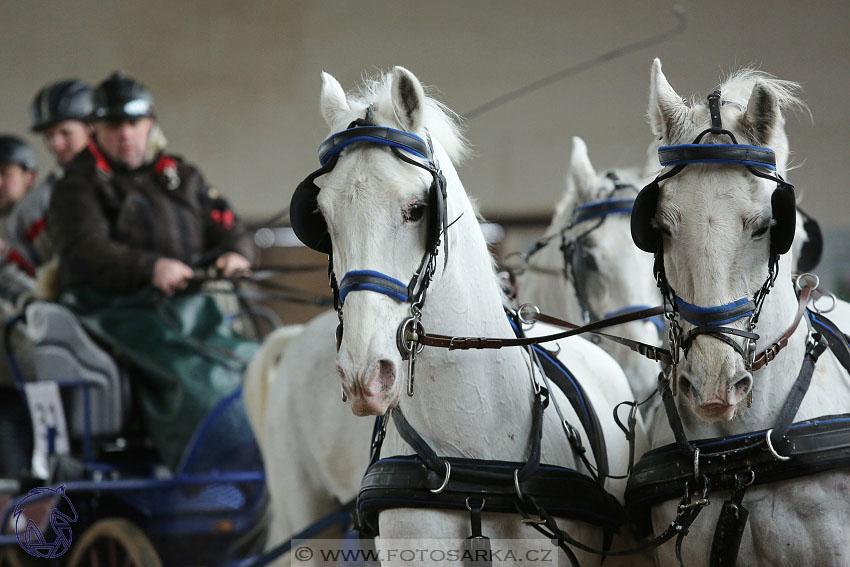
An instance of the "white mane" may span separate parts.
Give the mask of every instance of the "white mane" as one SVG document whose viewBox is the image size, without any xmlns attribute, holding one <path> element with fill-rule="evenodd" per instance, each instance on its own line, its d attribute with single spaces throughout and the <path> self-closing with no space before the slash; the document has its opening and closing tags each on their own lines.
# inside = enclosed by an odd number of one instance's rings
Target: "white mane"
<svg viewBox="0 0 850 567">
<path fill-rule="evenodd" d="M 430 89 L 426 88 L 426 96 L 424 108 L 424 124 L 430 134 L 444 149 L 455 166 L 459 166 L 470 153 L 470 147 L 462 132 L 462 119 L 453 111 L 433 97 Z M 361 85 L 347 96 L 352 108 L 359 107 L 364 110 L 371 107 L 374 113 L 381 118 L 380 123 L 403 130 L 403 122 L 395 113 L 391 98 L 392 73 L 384 72 L 375 77 L 364 77 Z"/>
<path fill-rule="evenodd" d="M 755 84 L 759 82 L 770 88 L 776 96 L 781 110 L 792 109 L 808 109 L 800 97 L 801 85 L 796 82 L 779 79 L 769 73 L 750 67 L 746 67 L 733 72 L 717 87 L 722 92 L 722 99 L 739 104 L 745 107 Z M 701 100 L 705 100 L 704 96 Z"/>
</svg>

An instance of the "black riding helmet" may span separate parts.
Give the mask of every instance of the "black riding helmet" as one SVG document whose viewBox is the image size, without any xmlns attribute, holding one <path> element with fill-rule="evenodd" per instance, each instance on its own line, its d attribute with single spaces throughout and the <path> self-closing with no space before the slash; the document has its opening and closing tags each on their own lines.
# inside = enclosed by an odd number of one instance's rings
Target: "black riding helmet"
<svg viewBox="0 0 850 567">
<path fill-rule="evenodd" d="M 34 98 L 30 106 L 31 128 L 32 132 L 39 132 L 60 122 L 67 120 L 88 121 L 94 108 L 93 97 L 93 91 L 89 85 L 79 80 L 63 80 L 48 85 L 41 89 Z"/>
<path fill-rule="evenodd" d="M 11 135 L 0 135 L 0 165 L 12 164 L 16 164 L 28 171 L 35 171 L 37 167 L 35 155 L 33 151 L 28 144 L 18 137 Z"/>
<path fill-rule="evenodd" d="M 120 72 L 116 72 L 97 86 L 94 92 L 94 105 L 93 120 L 98 121 L 121 121 L 155 117 L 153 96 L 142 83 Z"/>
</svg>

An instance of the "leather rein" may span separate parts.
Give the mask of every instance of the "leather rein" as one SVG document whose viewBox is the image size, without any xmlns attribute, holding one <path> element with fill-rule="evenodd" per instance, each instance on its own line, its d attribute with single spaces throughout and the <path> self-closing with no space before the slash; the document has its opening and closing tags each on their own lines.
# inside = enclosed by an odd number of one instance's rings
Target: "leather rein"
<svg viewBox="0 0 850 567">
<path fill-rule="evenodd" d="M 517 312 L 518 320 L 525 324 L 532 324 L 539 321 L 568 330 L 562 332 L 535 337 L 504 338 L 484 337 L 464 337 L 427 333 L 421 325 L 417 328 L 408 327 L 404 333 L 404 340 L 420 347 L 425 346 L 452 350 L 487 349 L 500 349 L 506 347 L 537 345 L 585 333 L 592 333 L 625 346 L 647 358 L 667 364 L 673 364 L 676 359 L 670 350 L 623 337 L 600 332 L 602 329 L 662 314 L 669 314 L 669 310 L 662 306 L 645 309 L 606 318 L 581 326 L 569 322 L 552 316 L 540 313 L 535 306 L 527 304 L 520 307 Z M 807 279 L 802 285 L 798 300 L 798 310 L 792 323 L 780 337 L 766 348 L 755 355 L 752 369 L 757 370 L 765 366 L 776 357 L 781 350 L 786 347 L 790 338 L 799 326 L 814 287 Z"/>
</svg>

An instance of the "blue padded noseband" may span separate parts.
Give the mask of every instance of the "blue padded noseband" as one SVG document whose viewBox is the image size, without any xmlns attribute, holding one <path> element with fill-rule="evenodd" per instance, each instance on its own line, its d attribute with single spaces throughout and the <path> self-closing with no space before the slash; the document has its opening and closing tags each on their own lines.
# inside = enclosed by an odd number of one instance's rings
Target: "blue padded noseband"
<svg viewBox="0 0 850 567">
<path fill-rule="evenodd" d="M 410 291 L 409 286 L 396 279 L 379 272 L 371 270 L 354 270 L 346 273 L 340 282 L 339 293 L 340 304 L 344 304 L 346 296 L 351 292 L 356 291 L 372 291 L 386 295 L 399 302 L 408 302 L 410 299 Z"/>
<path fill-rule="evenodd" d="M 723 305 L 706 307 L 696 305 L 686 302 L 677 296 L 675 300 L 679 313 L 683 319 L 694 325 L 701 326 L 723 325 L 751 315 L 755 308 L 755 304 L 750 298 L 743 298 Z"/>
</svg>

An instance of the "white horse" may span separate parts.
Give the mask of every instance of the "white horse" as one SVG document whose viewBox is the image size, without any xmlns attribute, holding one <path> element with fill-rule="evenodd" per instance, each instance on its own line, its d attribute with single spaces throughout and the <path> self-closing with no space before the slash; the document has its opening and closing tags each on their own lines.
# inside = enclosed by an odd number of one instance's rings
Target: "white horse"
<svg viewBox="0 0 850 567">
<path fill-rule="evenodd" d="M 543 312 L 577 323 L 589 322 L 621 312 L 625 308 L 654 307 L 661 304 L 661 296 L 652 278 L 653 257 L 632 244 L 627 203 L 616 213 L 600 216 L 592 213 L 586 221 L 576 216 L 576 212 L 604 202 L 633 199 L 645 183 L 641 168 L 619 169 L 597 173 L 590 161 L 586 145 L 580 137 L 573 137 L 573 146 L 565 191 L 535 252 L 528 258 L 526 269 L 517 279 L 517 299 L 519 304 L 529 302 L 537 305 Z M 645 400 L 655 391 L 660 367 L 658 363 L 638 355 L 623 345 L 603 339 L 598 344 L 615 358 L 628 378 L 636 399 Z M 611 327 L 605 332 L 660 347 L 659 329 L 653 321 L 644 320 Z"/>
<path fill-rule="evenodd" d="M 768 277 L 769 248 L 787 226 L 774 227 L 771 196 L 778 184 L 749 173 L 742 165 L 692 164 L 661 183 L 661 191 L 651 225 L 662 233 L 665 274 L 673 291 L 686 302 L 698 306 L 723 306 L 740 298 L 752 298 Z M 808 333 L 805 321 L 796 328 L 787 345 L 766 367 L 749 372 L 742 357 L 731 346 L 711 336 L 698 335 L 672 377 L 678 388 L 676 403 L 689 440 L 735 435 L 772 428 L 803 363 Z M 846 532 L 850 514 L 847 501 L 848 471 L 836 471 L 749 487 L 742 502 L 750 510 L 737 565 L 847 565 L 850 560 L 850 541 Z M 796 85 L 750 70 L 734 74 L 720 86 L 722 127 L 734 133 L 738 143 L 770 148 L 775 152 L 777 172 L 784 174 L 789 153 L 782 110 L 800 103 L 795 95 Z M 686 104 L 667 81 L 656 58 L 651 71 L 649 114 L 653 132 L 666 145 L 690 144 L 711 123 L 706 104 Z M 848 411 L 850 407 L 850 378 L 829 350 L 821 356 L 795 422 Z M 798 303 L 791 282 L 791 258 L 787 253 L 779 258 L 777 282 L 764 300 L 755 331 L 759 336 L 756 351 L 762 351 L 786 331 L 794 318 Z M 707 565 L 722 500 L 728 497 L 728 491 L 710 494 L 711 502 L 693 524 L 682 548 L 686 566 Z M 675 515 L 676 501 L 653 507 L 654 528 L 661 532 Z M 672 431 L 661 415 L 652 434 L 653 447 L 673 442 Z M 660 565 L 676 565 L 672 543 L 658 549 Z M 707 134 L 702 143 L 729 143 L 729 137 Z M 743 329 L 747 318 L 726 325 Z M 685 332 L 693 325 L 682 321 Z M 751 396 L 751 408 L 744 401 Z"/>
<path fill-rule="evenodd" d="M 415 358 L 415 396 L 402 395 L 408 380 L 408 363 L 401 359 L 395 331 L 409 315 L 409 305 L 375 291 L 350 293 L 344 304 L 344 331 L 336 364 L 343 386 L 356 415 L 383 415 L 391 408 L 401 408 L 410 424 L 442 456 L 524 462 L 529 456 L 532 405 L 535 399 L 526 351 L 517 347 L 493 352 L 454 352 L 428 347 Z M 466 148 L 449 111 L 425 94 L 419 80 L 404 68 L 397 67 L 390 73 L 366 85 L 360 94 L 347 97 L 337 80 L 324 73 L 320 109 L 332 132 L 339 132 L 358 119 L 416 135 L 433 143 L 433 155 L 447 181 L 447 233 L 440 235 L 447 247 L 441 248 L 421 314 L 425 329 L 461 336 L 513 337 L 513 332 L 503 309 L 503 297 L 473 209 L 454 168 Z M 357 144 L 346 147 L 332 170 L 319 178 L 318 208 L 327 223 L 333 247 L 334 269 L 342 279 L 348 272 L 390 275 L 405 281 L 415 272 L 435 231 L 430 174 L 404 161 L 388 148 L 374 144 Z M 630 387 L 616 362 L 590 342 L 575 338 L 559 341 L 560 356 L 583 385 L 604 429 L 612 475 L 625 472 L 628 455 L 627 443 L 610 415 L 615 404 L 631 397 Z M 384 552 L 400 539 L 409 544 L 450 546 L 470 535 L 470 518 L 467 512 L 399 508 L 380 512 L 378 548 Z M 545 412 L 541 461 L 582 470 L 582 466 L 570 449 L 555 411 Z M 487 513 L 483 511 L 483 532 L 491 538 L 526 540 L 526 545 L 549 545 L 535 531 L 519 522 L 519 516 Z M 561 523 L 575 538 L 596 546 L 601 545 L 601 530 L 588 524 L 565 520 Z M 383 446 L 383 456 L 412 454 L 392 423 Z M 565 396 L 553 390 L 553 398 L 571 424 L 580 424 Z M 625 483 L 610 479 L 604 486 L 619 499 Z M 638 451 L 644 443 L 641 423 L 637 424 Z M 600 561 L 578 550 L 581 561 Z"/>
<path fill-rule="evenodd" d="M 244 394 L 248 413 L 263 454 L 267 485 L 270 495 L 271 524 L 269 528 L 267 549 L 271 549 L 340 509 L 341 505 L 356 497 L 368 460 L 373 421 L 354 417 L 341 401 L 334 340 L 337 317 L 335 312 L 329 311 L 317 316 L 305 325 L 284 326 L 270 335 L 252 360 L 246 375 Z M 341 538 L 345 528 L 339 524 L 320 533 L 321 537 Z M 289 565 L 292 559 L 287 553 L 275 565 Z"/>
</svg>

